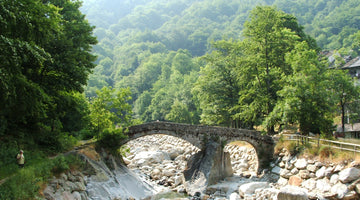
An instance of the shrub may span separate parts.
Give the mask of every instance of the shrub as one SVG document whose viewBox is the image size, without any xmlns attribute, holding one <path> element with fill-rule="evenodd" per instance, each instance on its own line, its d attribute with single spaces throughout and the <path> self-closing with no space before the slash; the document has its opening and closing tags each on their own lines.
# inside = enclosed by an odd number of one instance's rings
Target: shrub
<svg viewBox="0 0 360 200">
<path fill-rule="evenodd" d="M 288 150 L 291 155 L 295 155 L 300 152 L 301 147 L 298 146 L 296 142 L 292 141 L 290 142 L 284 142 L 284 148 Z"/>
<path fill-rule="evenodd" d="M 105 129 L 103 133 L 100 136 L 97 142 L 97 146 L 100 147 L 110 150 L 112 152 L 117 152 L 117 151 L 120 147 L 122 139 L 123 140 L 128 137 L 123 133 L 123 129 L 119 128 L 107 128 L 109 129 Z"/>
<path fill-rule="evenodd" d="M 53 161 L 53 164 L 54 166 L 51 171 L 52 171 L 52 173 L 56 174 L 56 175 L 61 173 L 65 171 L 70 169 L 69 165 L 64 156 L 60 156 L 56 157 Z"/>
<path fill-rule="evenodd" d="M 334 155 L 334 151 L 330 148 L 332 147 L 325 146 L 321 146 L 319 150 L 319 155 L 320 159 L 322 159 L 329 158 L 329 157 Z"/>
<path fill-rule="evenodd" d="M 95 134 L 93 131 L 87 129 L 83 129 L 81 130 L 77 132 L 76 132 L 75 136 L 80 139 L 83 140 L 87 140 L 93 138 Z"/>
<path fill-rule="evenodd" d="M 68 134 L 69 133 L 62 133 L 58 136 L 58 140 L 60 145 L 60 150 L 62 151 L 72 149 L 76 144 L 78 140 L 74 137 L 73 136 Z"/>
</svg>

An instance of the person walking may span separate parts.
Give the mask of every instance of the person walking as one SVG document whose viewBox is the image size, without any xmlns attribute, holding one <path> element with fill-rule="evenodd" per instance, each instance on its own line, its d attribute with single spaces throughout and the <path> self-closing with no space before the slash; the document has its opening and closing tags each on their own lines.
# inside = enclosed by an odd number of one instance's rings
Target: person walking
<svg viewBox="0 0 360 200">
<path fill-rule="evenodd" d="M 18 166 L 21 168 L 23 168 L 25 163 L 25 158 L 23 152 L 23 150 L 20 150 L 19 154 L 17 154 L 17 155 L 16 159 L 17 157 Z"/>
</svg>

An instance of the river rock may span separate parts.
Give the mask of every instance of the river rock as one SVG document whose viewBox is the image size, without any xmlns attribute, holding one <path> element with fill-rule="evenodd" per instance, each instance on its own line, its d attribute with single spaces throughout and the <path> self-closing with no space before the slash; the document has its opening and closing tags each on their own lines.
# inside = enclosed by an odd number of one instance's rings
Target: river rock
<svg viewBox="0 0 360 200">
<path fill-rule="evenodd" d="M 82 197 L 80 193 L 76 191 L 72 193 L 73 199 L 76 200 L 82 200 Z"/>
<path fill-rule="evenodd" d="M 307 191 L 299 187 L 293 186 L 287 186 L 285 187 L 280 189 L 279 194 L 278 192 L 277 199 L 280 200 L 307 200 L 308 198 Z"/>
<path fill-rule="evenodd" d="M 347 183 L 355 180 L 359 178 L 360 178 L 360 170 L 356 168 L 352 167 L 350 168 L 349 168 L 342 170 L 339 174 L 339 180 L 343 183 Z"/>
<path fill-rule="evenodd" d="M 330 178 L 333 173 L 334 167 L 330 166 L 331 167 L 327 167 L 325 171 L 325 176 L 328 178 Z"/>
<path fill-rule="evenodd" d="M 297 160 L 294 165 L 295 165 L 295 167 L 300 170 L 301 170 L 306 168 L 308 163 L 307 163 L 306 159 L 302 158 L 303 159 L 297 159 Z"/>
<path fill-rule="evenodd" d="M 332 184 L 336 184 L 339 180 L 339 175 L 337 174 L 333 174 L 330 179 L 330 183 Z"/>
<path fill-rule="evenodd" d="M 266 188 L 264 189 L 259 189 L 255 190 L 255 198 L 252 199 L 262 200 L 265 200 L 276 199 L 277 196 L 279 192 L 280 191 L 274 188 Z"/>
<path fill-rule="evenodd" d="M 155 163 L 160 163 L 164 160 L 170 160 L 170 158 L 168 154 L 162 151 L 144 151 L 144 152 L 137 153 L 133 159 L 133 162 L 135 162 L 137 166 L 142 166 L 149 165 Z"/>
<path fill-rule="evenodd" d="M 359 183 L 355 185 L 355 190 L 359 195 L 360 193 L 360 183 Z"/>
<path fill-rule="evenodd" d="M 348 192 L 348 188 L 345 184 L 339 183 L 338 183 L 331 188 L 331 192 L 335 193 L 337 194 L 337 198 L 341 199 L 345 198 L 344 197 Z"/>
<path fill-rule="evenodd" d="M 295 168 L 292 169 L 291 172 L 292 175 L 295 175 L 299 173 L 299 169 L 295 167 Z"/>
<path fill-rule="evenodd" d="M 298 175 L 303 179 L 307 179 L 310 178 L 310 174 L 308 170 L 300 170 Z"/>
<path fill-rule="evenodd" d="M 322 167 L 316 171 L 316 177 L 317 179 L 321 179 L 321 178 L 325 177 L 325 175 L 326 167 L 324 166 Z"/>
<path fill-rule="evenodd" d="M 271 171 L 273 174 L 280 175 L 281 168 L 278 166 L 274 166 L 276 167 L 273 167 Z"/>
<path fill-rule="evenodd" d="M 131 162 L 131 160 L 125 157 L 123 157 L 123 160 L 126 165 L 129 165 Z"/>
<path fill-rule="evenodd" d="M 343 170 L 345 167 L 344 165 L 336 165 L 336 166 L 333 171 L 333 173 L 337 173 Z"/>
<path fill-rule="evenodd" d="M 309 165 L 305 168 L 309 171 L 312 172 L 316 172 L 317 168 L 317 166 L 315 165 Z"/>
<path fill-rule="evenodd" d="M 252 183 L 247 183 L 240 186 L 239 188 L 239 192 L 240 196 L 244 197 L 246 195 L 250 195 L 254 194 L 255 190 L 258 189 L 262 189 L 270 187 L 268 182 L 250 182 Z"/>
<path fill-rule="evenodd" d="M 240 200 L 240 198 L 239 194 L 235 193 L 233 193 L 229 196 L 229 200 Z"/>
<path fill-rule="evenodd" d="M 319 190 L 323 192 L 329 192 L 331 189 L 330 181 L 326 178 L 321 179 L 317 180 L 316 187 Z"/>
<path fill-rule="evenodd" d="M 280 176 L 287 179 L 291 177 L 292 175 L 291 171 L 290 171 L 287 169 L 281 169 L 280 172 Z"/>
<path fill-rule="evenodd" d="M 359 196 L 355 191 L 351 191 L 347 193 L 342 200 L 359 200 L 360 197 Z"/>
<path fill-rule="evenodd" d="M 280 177 L 277 182 L 277 184 L 281 185 L 279 186 L 284 186 L 288 184 L 288 179 L 281 177 Z"/>
<path fill-rule="evenodd" d="M 303 181 L 301 185 L 303 187 L 309 190 L 310 191 L 314 190 L 316 187 L 317 181 L 313 179 L 310 179 Z"/>
<path fill-rule="evenodd" d="M 49 186 L 47 186 L 43 192 L 45 199 L 50 200 L 55 200 L 55 194 L 54 196 L 55 191 L 53 187 Z"/>
<path fill-rule="evenodd" d="M 300 186 L 302 182 L 302 178 L 296 175 L 292 176 L 289 178 L 289 180 L 288 184 L 291 185 L 296 186 Z"/>
</svg>

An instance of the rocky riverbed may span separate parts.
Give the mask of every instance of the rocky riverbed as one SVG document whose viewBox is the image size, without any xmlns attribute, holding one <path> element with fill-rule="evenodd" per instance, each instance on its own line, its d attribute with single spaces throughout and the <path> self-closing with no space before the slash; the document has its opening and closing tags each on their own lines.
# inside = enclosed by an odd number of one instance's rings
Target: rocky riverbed
<svg viewBox="0 0 360 200">
<path fill-rule="evenodd" d="M 344 163 L 340 164 L 326 163 L 315 160 L 291 156 L 285 149 L 279 154 L 275 162 L 271 164 L 271 170 L 258 177 L 256 171 L 258 166 L 257 157 L 255 150 L 251 145 L 239 146 L 236 144 L 225 145 L 225 151 L 229 151 L 234 174 L 234 176 L 227 178 L 215 185 L 208 187 L 203 196 L 210 198 L 239 199 L 327 199 L 360 199 L 359 195 L 360 191 L 360 174 L 359 163 Z M 130 150 L 125 159 L 130 169 L 138 170 L 144 174 L 148 174 L 148 180 L 166 186 L 176 192 L 183 192 L 185 189 L 183 184 L 182 173 L 186 166 L 187 159 L 200 150 L 183 140 L 169 136 L 163 135 L 154 135 L 145 137 L 132 141 L 127 144 Z"/>
<path fill-rule="evenodd" d="M 183 172 L 186 168 L 187 160 L 194 154 L 200 150 L 185 141 L 171 136 L 161 135 L 155 135 L 139 138 L 127 143 L 128 151 L 123 159 L 127 167 L 122 166 L 119 160 L 103 152 L 96 157 L 89 160 L 88 156 L 83 156 L 89 166 L 85 172 L 70 172 L 52 180 L 44 192 L 46 199 L 144 199 L 142 198 L 153 199 L 156 194 L 172 191 L 178 193 L 187 193 L 184 184 Z M 256 152 L 250 145 L 240 146 L 235 142 L 234 144 L 226 145 L 224 150 L 230 153 L 231 161 L 234 175 L 214 185 L 209 186 L 204 192 L 196 197 L 186 197 L 194 199 L 235 199 L 277 200 L 338 199 L 351 200 L 359 199 L 360 187 L 360 164 L 355 162 L 338 164 L 326 163 L 313 159 L 292 157 L 285 149 L 279 154 L 269 170 L 260 176 L 256 174 L 258 165 Z M 82 153 L 91 151 L 84 149 Z"/>
</svg>

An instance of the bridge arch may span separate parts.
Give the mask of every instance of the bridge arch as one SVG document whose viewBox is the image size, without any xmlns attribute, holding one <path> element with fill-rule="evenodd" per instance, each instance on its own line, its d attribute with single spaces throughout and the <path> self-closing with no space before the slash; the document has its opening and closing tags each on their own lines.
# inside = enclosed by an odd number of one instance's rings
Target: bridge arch
<svg viewBox="0 0 360 200">
<path fill-rule="evenodd" d="M 122 141 L 122 145 L 126 143 L 131 140 L 148 135 L 158 134 L 162 134 L 169 135 L 180 138 L 192 144 L 200 149 L 204 149 L 204 146 L 209 139 L 221 142 L 223 146 L 234 141 L 244 141 L 250 143 L 254 147 L 257 154 L 259 164 L 258 165 L 258 173 L 262 173 L 262 170 L 266 169 L 273 158 L 274 144 L 275 144 L 273 140 L 270 136 L 264 136 L 259 132 L 250 130 L 229 128 L 209 126 L 184 124 L 165 122 L 149 122 L 151 123 L 146 123 L 129 127 L 128 138 Z"/>
</svg>

